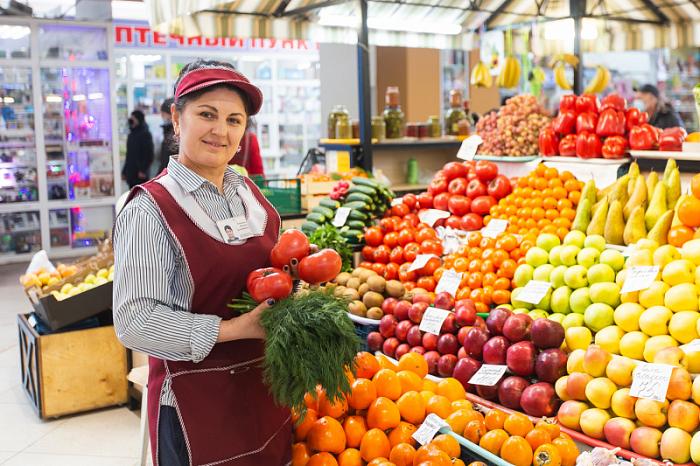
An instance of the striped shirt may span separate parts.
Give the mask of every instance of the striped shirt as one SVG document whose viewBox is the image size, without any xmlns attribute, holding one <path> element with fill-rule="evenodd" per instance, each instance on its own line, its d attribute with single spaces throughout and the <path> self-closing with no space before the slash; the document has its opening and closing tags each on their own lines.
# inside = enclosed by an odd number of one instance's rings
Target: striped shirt
<svg viewBox="0 0 700 466">
<path fill-rule="evenodd" d="M 170 232 L 153 199 L 144 192 L 139 192 L 118 215 L 114 230 L 114 325 L 118 337 L 125 346 L 162 359 L 199 362 L 209 354 L 217 340 L 221 318 L 215 315 L 194 314 L 190 312 L 194 288 L 182 251 Z M 245 214 L 245 207 L 235 188 L 244 183 L 243 177 L 230 168 L 225 171 L 222 196 L 214 184 L 191 171 L 172 157 L 168 165 L 168 174 L 189 193 L 214 222 Z M 175 406 L 167 377 L 161 394 L 161 405 Z"/>
</svg>

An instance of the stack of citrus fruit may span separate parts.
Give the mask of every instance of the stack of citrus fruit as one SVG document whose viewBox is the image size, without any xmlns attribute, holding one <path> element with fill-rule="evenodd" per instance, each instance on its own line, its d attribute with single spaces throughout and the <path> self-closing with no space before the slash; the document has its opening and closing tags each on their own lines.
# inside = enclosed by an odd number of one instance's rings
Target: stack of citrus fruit
<svg viewBox="0 0 700 466">
<path fill-rule="evenodd" d="M 700 173 L 693 176 L 691 183 L 691 193 L 681 196 L 675 208 L 674 220 L 671 228 L 668 234 L 668 243 L 676 247 L 681 247 L 687 242 L 693 239 L 700 237 L 700 228 L 700 194 Z"/>
</svg>

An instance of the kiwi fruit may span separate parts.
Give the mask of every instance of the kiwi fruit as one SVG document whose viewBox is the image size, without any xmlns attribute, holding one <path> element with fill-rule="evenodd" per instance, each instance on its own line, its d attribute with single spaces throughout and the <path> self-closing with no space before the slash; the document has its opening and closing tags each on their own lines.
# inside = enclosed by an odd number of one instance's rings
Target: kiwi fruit
<svg viewBox="0 0 700 466">
<path fill-rule="evenodd" d="M 387 293 L 390 297 L 398 298 L 402 297 L 405 293 L 405 287 L 400 281 L 396 280 L 389 280 L 386 284 L 385 288 Z"/>
<path fill-rule="evenodd" d="M 333 291 L 334 296 L 339 297 L 343 296 L 343 295 L 347 289 L 345 286 L 338 286 L 334 288 Z"/>
<path fill-rule="evenodd" d="M 363 302 L 368 309 L 374 307 L 379 307 L 383 304 L 384 298 L 382 294 L 372 291 L 368 291 L 362 298 Z"/>
<path fill-rule="evenodd" d="M 384 278 L 378 275 L 375 275 L 368 278 L 366 283 L 371 291 L 376 291 L 374 292 L 382 293 L 385 291 L 387 282 Z"/>
<path fill-rule="evenodd" d="M 351 301 L 360 300 L 360 296 L 357 290 L 350 288 L 346 288 L 346 289 L 343 293 L 342 297 L 343 297 Z"/>
<path fill-rule="evenodd" d="M 367 310 L 366 315 L 367 318 L 376 320 L 380 320 L 383 316 L 384 314 L 381 308 L 377 307 L 371 307 L 371 308 Z"/>
<path fill-rule="evenodd" d="M 370 292 L 370 286 L 367 284 L 369 283 L 364 283 L 360 285 L 358 289 L 358 294 L 359 292 L 360 296 L 364 296 L 369 290 Z"/>
<path fill-rule="evenodd" d="M 362 283 L 365 283 L 371 277 L 377 275 L 373 270 L 363 269 L 360 273 L 358 278 L 359 278 Z"/>
<path fill-rule="evenodd" d="M 346 286 L 347 282 L 352 276 L 350 273 L 346 272 L 342 272 L 336 277 L 337 278 L 333 281 L 339 285 L 341 285 Z"/>
<path fill-rule="evenodd" d="M 358 290 L 361 284 L 360 278 L 356 277 L 351 277 L 346 283 L 346 287 Z"/>
<path fill-rule="evenodd" d="M 355 300 L 348 304 L 348 308 L 350 313 L 358 316 L 365 317 L 367 313 L 367 309 L 363 302 L 358 300 Z"/>
</svg>

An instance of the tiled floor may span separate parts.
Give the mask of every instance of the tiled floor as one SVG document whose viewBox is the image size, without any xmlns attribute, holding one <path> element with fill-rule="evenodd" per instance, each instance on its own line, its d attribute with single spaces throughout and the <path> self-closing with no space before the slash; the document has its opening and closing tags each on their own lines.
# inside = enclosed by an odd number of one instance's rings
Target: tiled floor
<svg viewBox="0 0 700 466">
<path fill-rule="evenodd" d="M 39 420 L 21 386 L 20 379 L 16 314 L 27 310 L 29 304 L 17 280 L 27 265 L 0 266 L 0 465 L 17 466 L 132 466 L 138 465 L 139 427 L 139 411 L 133 412 L 125 408 L 114 408 L 47 421 Z"/>
</svg>

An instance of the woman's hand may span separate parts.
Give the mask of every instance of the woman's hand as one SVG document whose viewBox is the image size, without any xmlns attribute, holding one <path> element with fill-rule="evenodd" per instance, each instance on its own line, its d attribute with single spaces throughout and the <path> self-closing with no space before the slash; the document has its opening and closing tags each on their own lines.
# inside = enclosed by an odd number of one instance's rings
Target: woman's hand
<svg viewBox="0 0 700 466">
<path fill-rule="evenodd" d="M 265 339 L 265 332 L 263 328 L 260 324 L 260 317 L 263 311 L 275 303 L 274 299 L 270 299 L 261 303 L 251 311 L 229 320 L 222 320 L 220 324 L 219 334 L 217 339 L 217 343 L 243 339 Z"/>
</svg>

